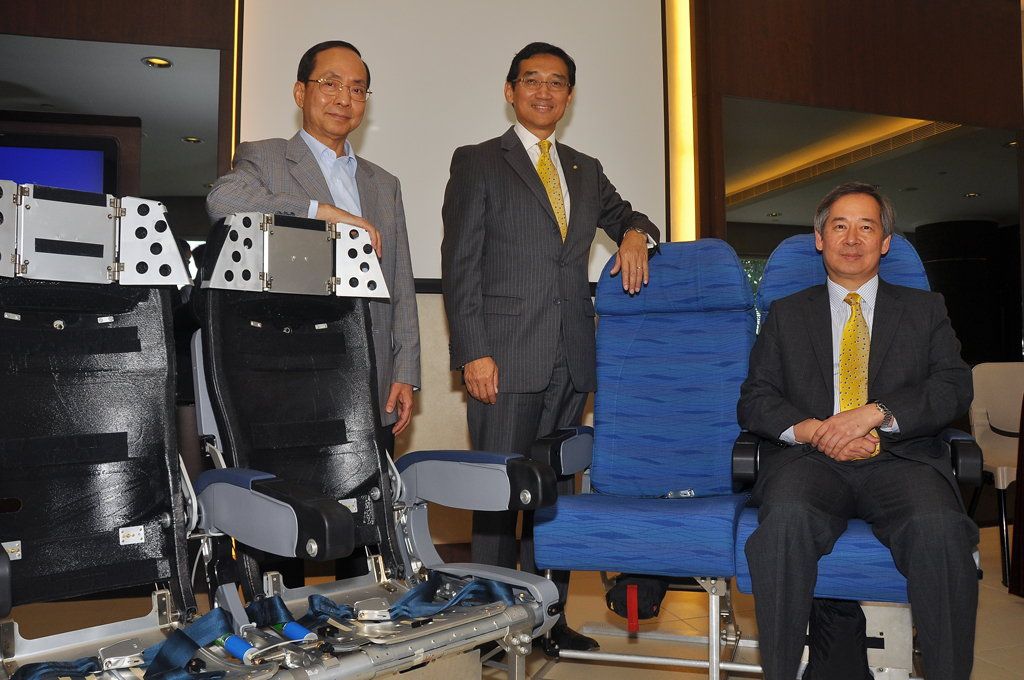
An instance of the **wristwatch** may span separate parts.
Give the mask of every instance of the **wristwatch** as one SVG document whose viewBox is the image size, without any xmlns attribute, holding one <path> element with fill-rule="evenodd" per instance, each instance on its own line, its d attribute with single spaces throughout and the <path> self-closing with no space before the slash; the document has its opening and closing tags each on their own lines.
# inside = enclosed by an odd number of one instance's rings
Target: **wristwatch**
<svg viewBox="0 0 1024 680">
<path fill-rule="evenodd" d="M 873 400 L 872 403 L 876 406 L 883 416 L 883 419 L 878 429 L 887 429 L 891 427 L 894 421 L 894 416 L 891 410 L 881 402 Z"/>
</svg>

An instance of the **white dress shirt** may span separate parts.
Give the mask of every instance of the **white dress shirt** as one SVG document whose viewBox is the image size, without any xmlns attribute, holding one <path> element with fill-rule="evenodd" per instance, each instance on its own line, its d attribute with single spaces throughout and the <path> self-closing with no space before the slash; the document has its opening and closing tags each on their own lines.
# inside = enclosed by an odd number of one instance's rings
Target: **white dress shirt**
<svg viewBox="0 0 1024 680">
<path fill-rule="evenodd" d="M 334 206 L 358 216 L 362 216 L 358 189 L 355 179 L 358 161 L 348 140 L 344 144 L 344 155 L 338 157 L 335 152 L 304 130 L 300 130 L 300 135 L 310 149 L 319 166 L 327 184 L 334 202 Z M 319 205 L 319 201 L 311 200 L 307 217 L 315 218 Z"/>
<path fill-rule="evenodd" d="M 827 284 L 831 315 L 831 326 L 833 369 L 834 407 L 833 415 L 839 412 L 839 364 L 840 346 L 844 327 L 852 315 L 852 306 L 844 301 L 849 292 L 859 293 L 861 310 L 870 334 L 873 324 L 873 317 L 877 296 L 879 279 L 877 275 L 866 282 L 857 290 L 851 291 L 827 278 Z M 795 424 L 782 433 L 780 440 L 792 445 L 798 443 L 794 436 Z M 879 428 L 889 433 L 900 431 L 894 419 L 892 425 L 887 428 Z"/>
<path fill-rule="evenodd" d="M 558 155 L 555 137 L 553 135 L 547 138 L 551 143 L 549 154 L 558 175 L 564 205 L 566 222 L 568 224 L 570 216 L 570 198 L 565 176 Z M 520 139 L 535 169 L 541 155 L 539 144 L 541 140 L 517 121 L 514 126 L 514 130 Z"/>
</svg>

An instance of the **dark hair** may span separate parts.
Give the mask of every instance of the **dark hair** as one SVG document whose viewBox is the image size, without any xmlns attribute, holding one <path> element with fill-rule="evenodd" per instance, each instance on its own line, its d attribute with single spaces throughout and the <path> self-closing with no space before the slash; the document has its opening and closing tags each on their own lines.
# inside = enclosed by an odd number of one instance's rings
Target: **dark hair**
<svg viewBox="0 0 1024 680">
<path fill-rule="evenodd" d="M 821 234 L 828 219 L 831 207 L 836 201 L 844 196 L 854 194 L 863 194 L 872 197 L 879 205 L 884 237 L 892 235 L 895 230 L 895 213 L 892 203 L 887 197 L 880 193 L 875 185 L 856 181 L 852 181 L 841 184 L 830 191 L 820 202 L 815 212 L 814 219 L 814 229 Z"/>
<path fill-rule="evenodd" d="M 367 72 L 367 87 L 370 87 L 370 71 L 368 66 L 362 58 L 359 50 L 352 44 L 346 41 L 338 40 L 332 40 L 319 43 L 311 47 L 304 53 L 299 62 L 297 70 L 297 82 L 307 83 L 314 68 L 316 56 L 320 53 L 329 49 L 336 48 L 341 48 L 350 50 L 360 57 Z"/>
<path fill-rule="evenodd" d="M 574 60 L 561 48 L 545 42 L 533 42 L 521 49 L 513 58 L 506 80 L 514 88 L 519 76 L 521 61 L 540 54 L 547 54 L 560 58 L 566 64 L 568 71 L 568 81 L 570 89 L 575 86 L 576 74 L 576 66 Z"/>
</svg>

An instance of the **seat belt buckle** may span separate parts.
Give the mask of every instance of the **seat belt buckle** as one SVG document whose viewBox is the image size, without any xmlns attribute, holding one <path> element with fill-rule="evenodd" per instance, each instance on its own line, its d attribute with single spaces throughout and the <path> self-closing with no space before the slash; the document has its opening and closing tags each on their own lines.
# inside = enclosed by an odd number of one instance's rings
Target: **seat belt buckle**
<svg viewBox="0 0 1024 680">
<path fill-rule="evenodd" d="M 103 670 L 125 669 L 143 665 L 143 652 L 145 648 L 139 639 L 131 638 L 99 649 L 98 654 Z"/>
</svg>

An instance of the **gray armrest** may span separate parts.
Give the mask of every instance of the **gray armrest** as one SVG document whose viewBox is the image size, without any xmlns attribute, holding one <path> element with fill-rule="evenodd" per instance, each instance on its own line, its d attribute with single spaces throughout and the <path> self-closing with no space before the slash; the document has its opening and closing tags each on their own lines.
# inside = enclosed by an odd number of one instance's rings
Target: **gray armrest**
<svg viewBox="0 0 1024 680">
<path fill-rule="evenodd" d="M 747 431 L 742 431 L 733 445 L 732 464 L 733 492 L 737 493 L 751 488 L 756 480 L 758 471 L 761 444 L 764 440 L 759 436 Z"/>
<path fill-rule="evenodd" d="M 550 467 L 515 454 L 456 451 L 424 451 L 403 455 L 396 463 L 405 489 L 400 500 L 410 504 L 422 501 L 429 501 L 456 508 L 481 511 L 530 510 L 553 504 L 557 500 L 556 477 Z"/>
<path fill-rule="evenodd" d="M 591 465 L 593 457 L 594 430 L 589 425 L 563 429 L 535 441 L 531 448 L 530 459 L 551 466 L 557 476 L 569 476 L 588 469 Z"/>
<path fill-rule="evenodd" d="M 281 556 L 325 561 L 347 556 L 353 551 L 355 530 L 351 512 L 335 500 L 307 490 L 298 485 L 263 472 L 237 468 L 205 471 L 194 484 L 200 513 L 198 526 L 206 530 L 224 533 L 249 546 Z"/>
</svg>

